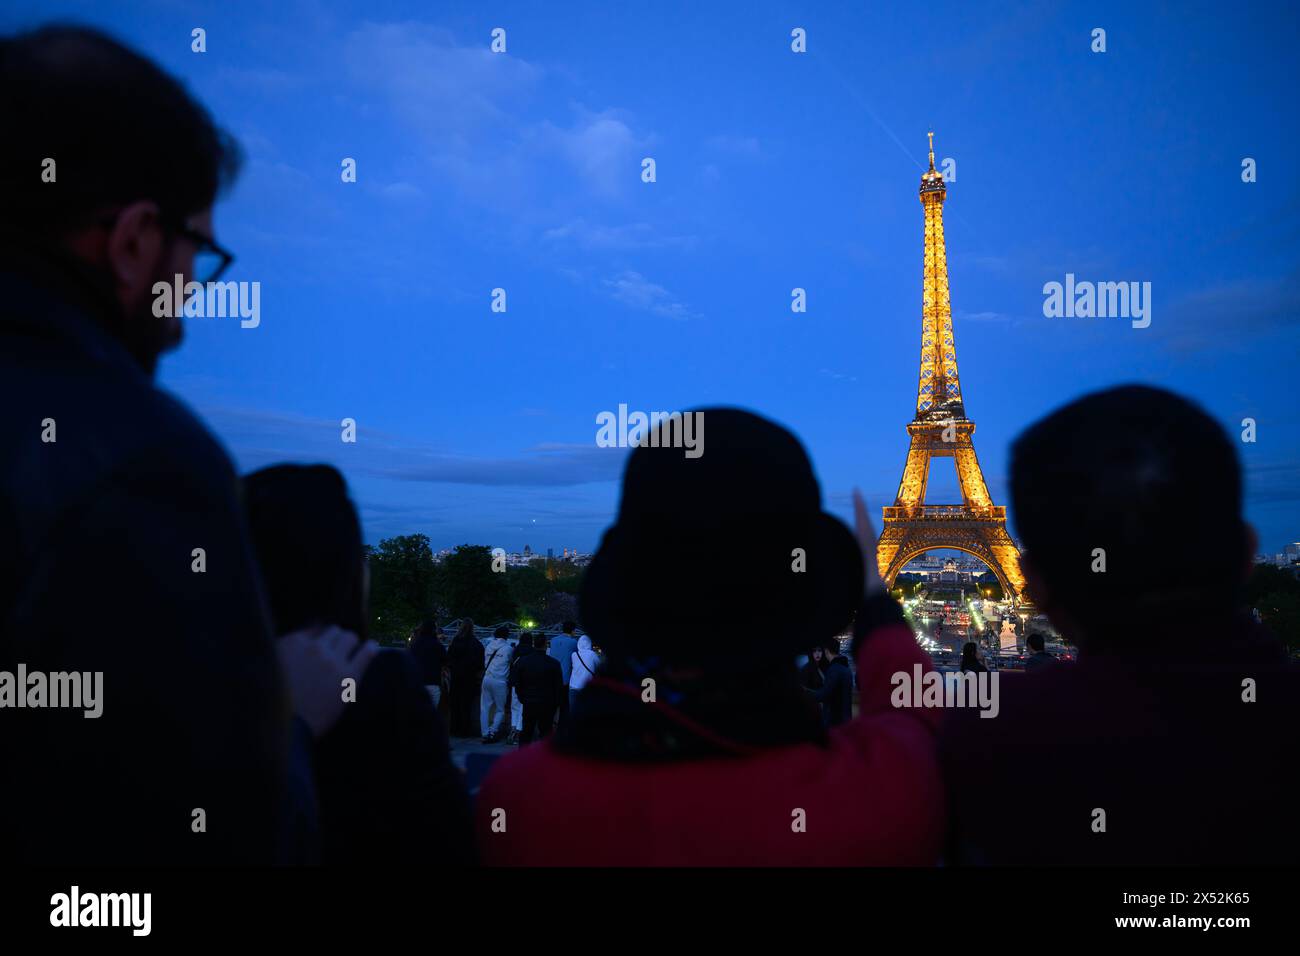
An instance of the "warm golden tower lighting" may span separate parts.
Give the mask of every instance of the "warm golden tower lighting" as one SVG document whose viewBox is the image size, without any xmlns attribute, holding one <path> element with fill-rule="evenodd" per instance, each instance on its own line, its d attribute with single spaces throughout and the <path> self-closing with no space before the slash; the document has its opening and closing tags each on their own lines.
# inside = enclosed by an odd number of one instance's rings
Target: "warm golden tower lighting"
<svg viewBox="0 0 1300 956">
<path fill-rule="evenodd" d="M 923 207 L 924 227 L 921 353 L 915 418 L 907 425 L 910 446 L 895 505 L 884 509 L 884 521 L 877 554 L 879 570 L 887 586 L 892 586 L 901 568 L 923 552 L 938 548 L 958 549 L 980 558 L 994 571 L 1009 598 L 1023 597 L 1024 585 L 1017 549 L 1006 530 L 1005 508 L 992 503 L 972 442 L 975 423 L 967 417 L 961 392 L 952 323 L 942 210 L 946 195 L 946 183 L 934 164 L 933 134 L 929 133 L 929 168 L 922 174 L 919 195 Z M 961 504 L 926 505 L 925 500 L 931 461 L 934 457 L 953 457 L 963 498 Z"/>
</svg>

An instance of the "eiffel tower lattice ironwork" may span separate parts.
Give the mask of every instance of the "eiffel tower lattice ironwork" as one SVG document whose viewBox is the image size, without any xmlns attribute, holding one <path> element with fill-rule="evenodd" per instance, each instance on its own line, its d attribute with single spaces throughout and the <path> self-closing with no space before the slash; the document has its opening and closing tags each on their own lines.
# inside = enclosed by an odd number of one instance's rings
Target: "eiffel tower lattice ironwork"
<svg viewBox="0 0 1300 956">
<path fill-rule="evenodd" d="M 974 422 L 967 417 L 961 393 L 952 327 L 942 210 L 946 195 L 945 181 L 934 165 L 933 136 L 930 132 L 929 169 L 922 175 L 919 193 L 924 212 L 923 322 L 916 416 L 906 427 L 911 442 L 895 505 L 884 508 L 882 532 L 877 547 L 878 568 L 887 586 L 892 586 L 902 567 L 925 551 L 940 548 L 957 549 L 980 558 L 992 569 L 1009 599 L 1024 598 L 1024 584 L 1017 547 L 1006 530 L 1006 508 L 992 503 L 973 445 Z M 931 462 L 936 457 L 954 457 L 963 503 L 927 505 L 925 501 Z"/>
</svg>

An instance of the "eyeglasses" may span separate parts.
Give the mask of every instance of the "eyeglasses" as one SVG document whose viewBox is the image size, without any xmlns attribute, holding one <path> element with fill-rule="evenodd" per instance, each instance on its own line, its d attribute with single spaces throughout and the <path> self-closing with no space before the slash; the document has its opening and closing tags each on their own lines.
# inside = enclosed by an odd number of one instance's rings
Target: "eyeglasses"
<svg viewBox="0 0 1300 956">
<path fill-rule="evenodd" d="M 210 282 L 215 282 L 226 270 L 234 259 L 234 255 L 207 236 L 189 227 L 183 226 L 176 228 L 176 234 L 193 242 L 196 247 L 193 269 L 194 280 L 205 285 Z"/>
<path fill-rule="evenodd" d="M 192 272 L 193 280 L 205 285 L 218 279 L 234 260 L 234 255 L 209 237 L 187 226 L 183 223 L 171 223 L 169 227 L 173 233 L 194 243 L 196 248 Z M 120 211 L 99 219 L 99 225 L 110 230 L 116 224 Z"/>
</svg>

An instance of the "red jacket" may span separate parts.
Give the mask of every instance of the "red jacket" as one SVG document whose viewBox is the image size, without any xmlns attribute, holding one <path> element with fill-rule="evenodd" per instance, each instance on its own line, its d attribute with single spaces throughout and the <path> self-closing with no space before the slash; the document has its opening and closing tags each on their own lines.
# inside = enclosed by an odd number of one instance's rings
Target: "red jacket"
<svg viewBox="0 0 1300 956">
<path fill-rule="evenodd" d="M 935 740 L 941 709 L 895 709 L 890 705 L 891 675 L 920 663 L 927 672 L 932 664 L 905 625 L 889 624 L 868 636 L 858 653 L 860 716 L 830 731 L 829 745 L 805 744 L 768 749 L 751 756 L 646 764 L 594 760 L 556 752 L 550 741 L 530 745 L 495 762 L 476 799 L 477 834 L 484 861 L 489 865 L 632 866 L 865 865 L 931 865 L 939 858 L 946 814 Z"/>
</svg>

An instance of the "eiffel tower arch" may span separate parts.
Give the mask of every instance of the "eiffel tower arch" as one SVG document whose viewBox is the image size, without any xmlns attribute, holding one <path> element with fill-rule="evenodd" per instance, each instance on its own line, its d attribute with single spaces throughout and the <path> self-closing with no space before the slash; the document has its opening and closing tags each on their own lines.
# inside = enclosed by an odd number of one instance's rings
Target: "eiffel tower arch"
<svg viewBox="0 0 1300 956">
<path fill-rule="evenodd" d="M 906 521 L 899 521 L 882 535 L 878 548 L 878 556 L 888 548 L 891 555 L 888 571 L 881 574 L 888 586 L 892 586 L 899 572 L 909 562 L 930 550 L 945 549 L 961 551 L 979 559 L 990 567 L 1007 597 L 1024 599 L 1023 580 L 1017 585 L 1006 569 L 1009 561 L 1018 559 L 1016 546 L 1004 529 L 995 529 L 991 534 L 979 524 L 962 527 L 959 521 L 953 521 L 945 527 L 936 527 L 934 523 L 906 528 Z M 990 544 L 990 538 L 1001 539 L 995 544 Z"/>
<path fill-rule="evenodd" d="M 962 396 L 953 335 L 942 211 L 947 187 L 934 165 L 933 136 L 930 132 L 929 168 L 922 176 L 919 193 L 924 213 L 923 321 L 916 415 L 907 426 L 910 445 L 895 504 L 884 508 L 882 531 L 877 548 L 878 568 L 887 586 L 891 587 L 903 566 L 921 553 L 940 548 L 960 550 L 978 558 L 991 568 L 1009 599 L 1026 599 L 1018 549 L 1006 529 L 1005 507 L 993 505 L 973 445 L 974 421 L 967 417 Z M 962 499 L 961 504 L 924 504 L 932 459 L 941 457 L 954 458 Z"/>
</svg>

